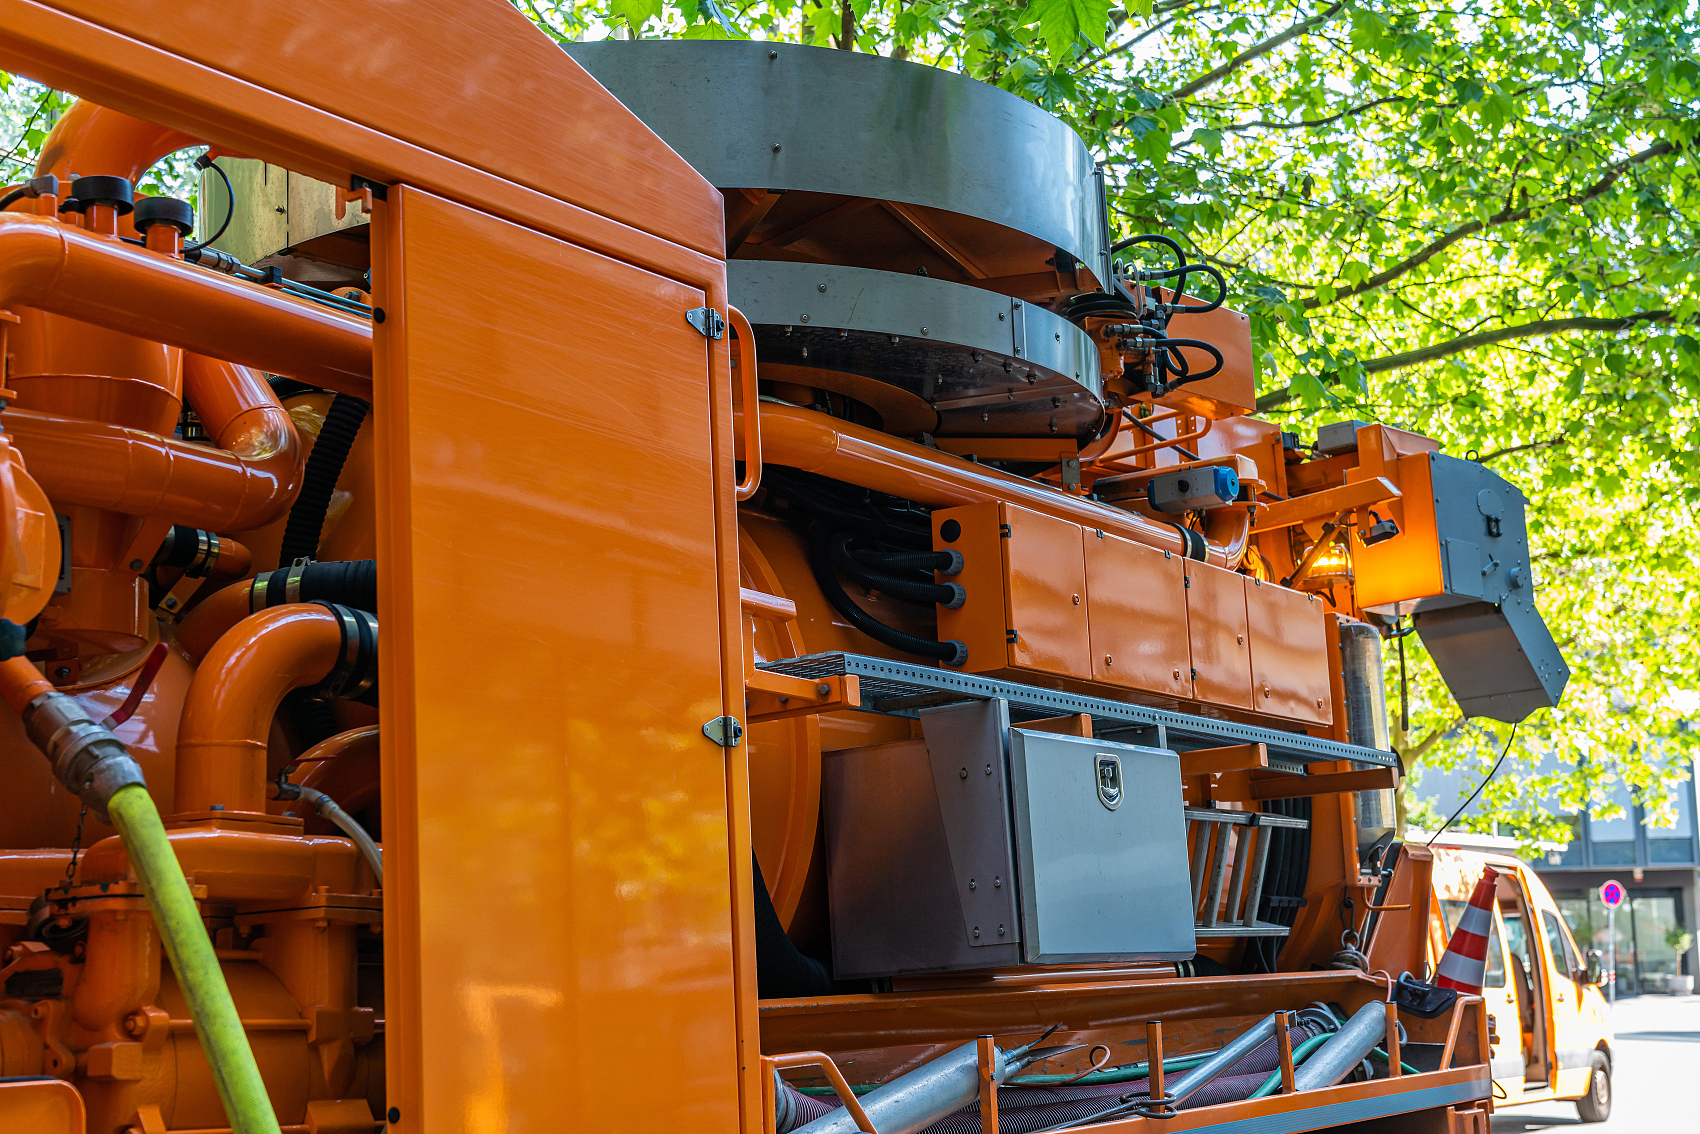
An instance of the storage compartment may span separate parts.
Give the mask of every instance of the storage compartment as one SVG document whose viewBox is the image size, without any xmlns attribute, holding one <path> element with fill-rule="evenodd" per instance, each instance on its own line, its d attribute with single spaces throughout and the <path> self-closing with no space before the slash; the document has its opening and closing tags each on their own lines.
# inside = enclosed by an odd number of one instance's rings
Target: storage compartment
<svg viewBox="0 0 1700 1134">
<path fill-rule="evenodd" d="M 1333 722 L 1332 693 L 1328 663 L 1328 627 L 1326 605 L 1316 596 L 1248 578 L 1244 587 L 1251 659 L 1253 707 L 1256 711 L 1301 722 L 1326 725 Z"/>
<path fill-rule="evenodd" d="M 1186 600 L 1191 657 L 1192 677 L 1196 698 L 1242 709 L 1252 709 L 1245 576 L 1197 561 L 1187 561 Z"/>
<path fill-rule="evenodd" d="M 825 754 L 823 771 L 834 971 L 844 979 L 1019 964 L 1187 959 L 1196 951 L 1178 756 L 1174 752 L 1009 727 L 1008 703 L 992 699 L 921 712 L 924 738 Z"/>
<path fill-rule="evenodd" d="M 1086 579 L 1093 677 L 1105 683 L 1144 692 L 1190 699 L 1192 695 L 1184 561 L 1179 556 L 1103 532 L 1084 531 Z"/>
</svg>

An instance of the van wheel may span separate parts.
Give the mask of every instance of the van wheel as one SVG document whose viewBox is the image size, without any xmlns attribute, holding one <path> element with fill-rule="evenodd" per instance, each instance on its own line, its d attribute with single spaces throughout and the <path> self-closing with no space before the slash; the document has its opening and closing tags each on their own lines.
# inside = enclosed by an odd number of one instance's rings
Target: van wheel
<svg viewBox="0 0 1700 1134">
<path fill-rule="evenodd" d="M 1590 1079 L 1587 1093 L 1576 1102 L 1580 1120 L 1585 1123 L 1603 1122 L 1609 1117 L 1611 1109 L 1611 1087 L 1609 1062 L 1603 1053 L 1596 1051 L 1592 1054 Z"/>
</svg>

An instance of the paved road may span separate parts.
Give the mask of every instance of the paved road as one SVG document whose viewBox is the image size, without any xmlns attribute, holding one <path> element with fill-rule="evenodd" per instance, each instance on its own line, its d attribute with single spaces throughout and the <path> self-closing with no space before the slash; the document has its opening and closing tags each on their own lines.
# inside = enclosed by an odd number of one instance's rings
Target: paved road
<svg viewBox="0 0 1700 1134">
<path fill-rule="evenodd" d="M 1613 1083 L 1615 1098 L 1611 1117 L 1605 1124 L 1582 1125 L 1574 1104 L 1550 1102 L 1510 1108 L 1495 1115 L 1491 1123 L 1494 1134 L 1520 1134 L 1574 1127 L 1582 1134 L 1658 1134 L 1700 1130 L 1700 1103 L 1695 1092 L 1700 1083 L 1700 996 L 1680 997 L 1645 995 L 1620 1002 L 1614 1009 L 1615 1050 Z"/>
</svg>

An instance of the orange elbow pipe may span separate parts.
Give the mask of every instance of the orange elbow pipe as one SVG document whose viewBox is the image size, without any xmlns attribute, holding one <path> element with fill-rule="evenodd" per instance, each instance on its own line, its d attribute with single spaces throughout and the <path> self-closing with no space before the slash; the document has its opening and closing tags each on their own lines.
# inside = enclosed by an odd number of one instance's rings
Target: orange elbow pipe
<svg viewBox="0 0 1700 1134">
<path fill-rule="evenodd" d="M 251 579 L 225 587 L 211 594 L 194 606 L 177 626 L 175 638 L 177 644 L 197 665 L 227 632 L 251 613 Z"/>
<path fill-rule="evenodd" d="M 216 358 L 277 373 L 332 390 L 371 399 L 372 327 L 365 320 L 264 287 L 187 264 L 180 260 L 31 214 L 0 213 L 0 308 L 16 305 L 33 307 Z"/>
<path fill-rule="evenodd" d="M 34 176 L 57 175 L 61 180 L 94 174 L 122 176 L 134 183 L 164 155 L 202 143 L 187 134 L 82 99 L 72 104 L 59 119 L 41 147 Z"/>
<path fill-rule="evenodd" d="M 765 403 L 760 407 L 763 456 L 767 462 L 797 468 L 938 508 L 999 500 L 1166 550 L 1185 549 L 1175 528 L 1127 511 L 1095 503 L 857 425 L 798 408 Z M 1237 566 L 1239 555 L 1207 539 L 1209 562 L 1221 566 Z M 1240 534 L 1240 551 L 1246 537 Z"/>
<path fill-rule="evenodd" d="M 174 522 L 211 530 L 249 530 L 271 522 L 285 513 L 299 488 L 304 461 L 293 433 L 284 448 L 265 460 L 249 461 L 231 453 L 116 425 L 24 410 L 7 410 L 3 419 L 37 482 L 54 504 L 87 506 L 131 515 L 167 517 Z"/>
<path fill-rule="evenodd" d="M 221 804 L 224 810 L 255 813 L 266 811 L 267 751 L 272 721 L 284 696 L 296 688 L 314 685 L 328 677 L 341 656 L 343 639 L 339 621 L 331 611 L 316 605 L 290 603 L 249 616 L 220 638 L 199 666 L 184 701 L 177 740 L 176 810 L 180 813 L 201 813 Z"/>
</svg>

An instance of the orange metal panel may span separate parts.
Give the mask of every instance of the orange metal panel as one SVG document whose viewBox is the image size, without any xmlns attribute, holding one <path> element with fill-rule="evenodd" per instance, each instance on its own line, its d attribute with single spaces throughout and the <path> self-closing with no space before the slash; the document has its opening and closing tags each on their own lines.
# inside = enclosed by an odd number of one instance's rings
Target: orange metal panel
<svg viewBox="0 0 1700 1134">
<path fill-rule="evenodd" d="M 64 1080 L 0 1081 L 0 1129 L 19 1134 L 84 1134 L 86 1123 L 83 1099 L 74 1086 Z"/>
<path fill-rule="evenodd" d="M 1383 518 L 1392 518 L 1399 524 L 1400 534 L 1372 546 L 1354 543 L 1353 560 L 1358 605 L 1364 609 L 1388 606 L 1443 593 L 1444 583 L 1435 515 L 1435 502 L 1429 454 L 1418 453 L 1383 463 L 1378 474 L 1360 468 L 1347 473 L 1350 482 L 1375 474 L 1396 482 L 1403 497 L 1374 507 Z M 1408 606 L 1399 613 L 1409 613 Z"/>
<path fill-rule="evenodd" d="M 735 996 L 728 759 L 700 730 L 725 705 L 723 639 L 718 611 L 738 581 L 717 576 L 717 465 L 731 457 L 711 449 L 710 416 L 730 428 L 709 397 L 709 350 L 682 313 L 705 302 L 703 292 L 408 188 L 397 188 L 375 216 L 378 300 L 388 315 L 378 332 L 375 389 L 379 475 L 385 836 L 394 853 L 385 898 L 389 1097 L 408 1129 L 574 1129 L 625 1124 L 638 1097 L 667 1125 L 724 1130 L 739 1124 L 738 1004 Z M 468 289 L 466 262 L 501 262 L 500 276 Z M 667 414 L 644 413 L 640 444 L 622 405 L 669 406 Z M 653 1092 L 654 1067 L 667 1067 L 671 1090 Z M 491 933 L 511 918 L 527 931 Z"/>
<path fill-rule="evenodd" d="M 1192 696 L 1187 624 L 1187 592 L 1184 579 L 1184 562 L 1179 556 L 1095 530 L 1085 530 L 1084 538 L 1093 679 L 1117 686 L 1179 697 Z"/>
<path fill-rule="evenodd" d="M 969 649 L 965 672 L 986 672 L 1001 669 L 1008 663 L 1007 640 L 1008 616 L 1001 535 L 1002 512 L 996 502 L 937 509 L 932 514 L 933 544 L 935 550 L 957 550 L 963 555 L 964 567 L 957 576 L 936 575 L 939 582 L 954 581 L 965 587 L 966 598 L 962 606 L 953 610 L 938 606 L 938 639 L 963 641 Z"/>
<path fill-rule="evenodd" d="M 1007 504 L 1001 506 L 1003 522 L 1010 531 L 1003 542 L 1009 621 L 1007 627 L 1015 631 L 1015 641 L 1007 645 L 1010 664 L 1061 676 L 1092 677 L 1082 528 L 1076 524 Z"/>
<path fill-rule="evenodd" d="M 711 255 L 722 253 L 724 238 L 719 197 L 673 193 L 682 177 L 701 181 L 682 159 L 512 6 L 454 0 L 411 0 L 405 19 L 349 19 L 347 6 L 332 0 L 299 0 L 286 5 L 198 3 L 181 0 L 58 0 L 52 7 L 372 127 L 378 131 L 638 228 L 676 239 Z M 512 113 L 513 108 L 560 108 L 564 113 Z"/>
<path fill-rule="evenodd" d="M 1328 624 L 1332 622 L 1326 605 L 1318 597 L 1252 578 L 1244 588 L 1251 650 L 1253 703 L 1256 711 L 1309 723 L 1330 724 L 1333 718 L 1328 645 Z"/>
<path fill-rule="evenodd" d="M 1171 336 L 1196 339 L 1214 344 L 1223 353 L 1223 369 L 1213 377 L 1189 383 L 1157 399 L 1158 404 L 1191 410 L 1212 418 L 1223 418 L 1253 412 L 1256 400 L 1255 368 L 1248 315 L 1223 307 L 1204 314 L 1177 313 L 1170 319 L 1169 330 Z M 1194 348 L 1181 348 L 1193 373 L 1209 369 L 1216 362 L 1212 356 Z M 1167 289 L 1159 289 L 1166 296 L 1170 295 Z"/>
<path fill-rule="evenodd" d="M 1186 561 L 1188 625 L 1195 696 L 1200 700 L 1243 709 L 1253 709 L 1245 584 L 1245 576 L 1196 561 Z"/>
</svg>

